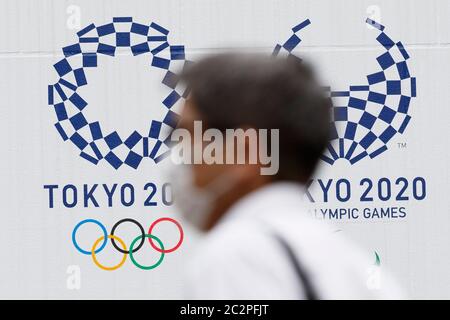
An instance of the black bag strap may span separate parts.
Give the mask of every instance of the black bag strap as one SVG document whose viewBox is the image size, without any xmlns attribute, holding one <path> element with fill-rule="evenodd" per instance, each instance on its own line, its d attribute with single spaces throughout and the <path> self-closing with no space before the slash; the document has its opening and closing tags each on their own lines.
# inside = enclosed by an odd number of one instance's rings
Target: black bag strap
<svg viewBox="0 0 450 320">
<path fill-rule="evenodd" d="M 304 291 L 307 300 L 318 300 L 319 298 L 316 291 L 311 283 L 310 278 L 305 270 L 300 263 L 294 252 L 292 248 L 286 240 L 278 234 L 274 234 L 274 237 L 283 249 L 290 261 L 290 263 L 293 267 L 296 274 Z"/>
</svg>

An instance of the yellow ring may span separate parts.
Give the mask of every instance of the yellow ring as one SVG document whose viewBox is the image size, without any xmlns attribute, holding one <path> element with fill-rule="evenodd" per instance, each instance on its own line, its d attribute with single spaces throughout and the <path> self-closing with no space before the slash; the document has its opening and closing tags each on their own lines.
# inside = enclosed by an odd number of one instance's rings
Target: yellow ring
<svg viewBox="0 0 450 320">
<path fill-rule="evenodd" d="M 126 260 L 127 254 L 124 254 L 122 259 L 117 265 L 110 267 L 103 266 L 103 265 L 98 262 L 95 251 L 97 246 L 100 242 L 104 240 L 104 236 L 98 238 L 94 244 L 92 248 L 91 253 L 94 263 L 100 268 L 107 271 L 111 271 L 115 270 L 119 268 L 124 264 Z M 113 239 L 119 242 L 125 252 L 126 250 L 127 252 L 126 245 L 123 240 L 118 237 L 114 235 L 108 235 L 108 239 Z"/>
</svg>

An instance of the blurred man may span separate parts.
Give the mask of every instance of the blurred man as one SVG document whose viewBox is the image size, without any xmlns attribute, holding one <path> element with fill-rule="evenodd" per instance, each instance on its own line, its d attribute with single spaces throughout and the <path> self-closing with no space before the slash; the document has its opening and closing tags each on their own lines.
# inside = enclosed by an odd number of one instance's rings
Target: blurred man
<svg viewBox="0 0 450 320">
<path fill-rule="evenodd" d="M 329 139 L 329 130 L 331 103 L 317 82 L 311 69 L 297 58 L 279 59 L 256 55 L 223 54 L 206 58 L 188 69 L 183 77 L 191 91 L 183 111 L 179 127 L 193 137 L 199 120 L 203 130 L 213 129 L 223 133 L 223 150 L 215 149 L 215 161 L 195 161 L 195 151 L 205 151 L 214 139 L 188 140 L 194 151 L 188 154 L 192 164 L 181 166 L 185 170 L 176 175 L 177 204 L 187 220 L 206 234 L 187 270 L 186 297 L 196 299 L 291 299 L 392 298 L 401 297 L 400 291 L 384 273 L 377 287 L 370 289 L 368 269 L 372 265 L 355 246 L 324 224 L 307 216 L 303 202 L 304 187 L 312 176 Z M 257 135 L 258 142 L 264 141 L 273 161 L 280 161 L 268 174 L 261 174 L 268 163 L 249 161 L 255 151 L 249 139 L 240 140 L 229 149 L 225 145 L 231 143 L 224 134 L 231 129 L 267 130 L 267 137 Z M 240 148 L 247 152 L 244 163 L 233 154 L 229 158 L 236 162 L 219 161 Z M 222 139 L 220 135 L 215 135 L 215 139 Z"/>
</svg>

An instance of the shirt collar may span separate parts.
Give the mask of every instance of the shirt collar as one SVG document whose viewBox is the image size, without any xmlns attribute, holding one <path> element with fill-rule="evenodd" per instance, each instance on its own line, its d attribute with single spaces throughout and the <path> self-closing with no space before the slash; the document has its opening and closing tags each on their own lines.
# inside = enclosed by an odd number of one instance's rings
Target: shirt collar
<svg viewBox="0 0 450 320">
<path fill-rule="evenodd" d="M 219 222 L 219 224 L 226 223 L 230 221 L 245 217 L 256 215 L 271 214 L 278 214 L 289 211 L 292 212 L 292 208 L 296 208 L 300 212 L 304 206 L 304 202 L 303 197 L 305 190 L 304 186 L 300 183 L 283 181 L 271 183 L 252 192 L 244 196 L 228 209 L 224 216 Z M 288 208 L 291 210 L 282 210 Z"/>
</svg>

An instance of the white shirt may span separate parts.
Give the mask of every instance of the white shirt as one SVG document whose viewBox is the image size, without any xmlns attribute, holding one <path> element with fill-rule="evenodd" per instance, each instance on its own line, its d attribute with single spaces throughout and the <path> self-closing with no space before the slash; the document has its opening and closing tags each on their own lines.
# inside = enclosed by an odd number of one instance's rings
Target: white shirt
<svg viewBox="0 0 450 320">
<path fill-rule="evenodd" d="M 203 239 L 187 270 L 186 283 L 186 298 L 191 299 L 304 299 L 308 297 L 307 284 L 296 271 L 295 266 L 286 249 L 276 238 L 281 237 L 287 243 L 311 288 L 319 299 L 389 299 L 402 298 L 403 294 L 388 274 L 383 269 L 379 281 L 379 288 L 370 288 L 370 271 L 374 266 L 374 259 L 364 255 L 362 251 L 322 221 L 318 221 L 308 216 L 305 212 L 303 201 L 303 189 L 299 184 L 282 182 L 271 184 L 246 196 L 232 206 L 221 220 Z"/>
</svg>

